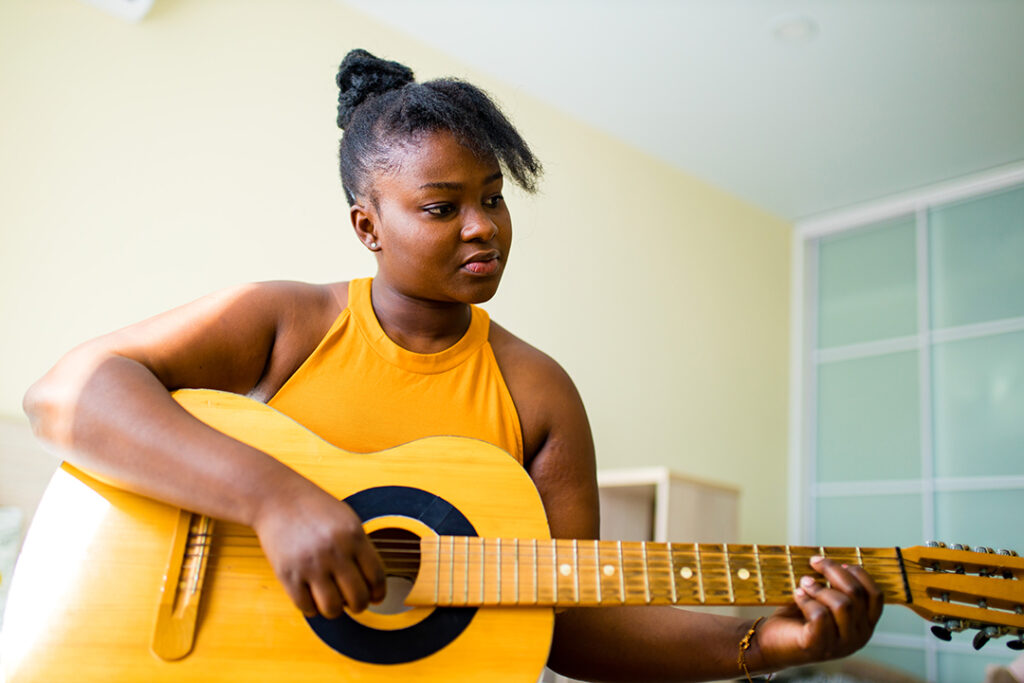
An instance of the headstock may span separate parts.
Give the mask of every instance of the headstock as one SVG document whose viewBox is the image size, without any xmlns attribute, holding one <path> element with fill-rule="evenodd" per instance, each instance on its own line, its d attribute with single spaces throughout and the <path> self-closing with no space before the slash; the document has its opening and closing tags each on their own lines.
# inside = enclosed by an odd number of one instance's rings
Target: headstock
<svg viewBox="0 0 1024 683">
<path fill-rule="evenodd" d="M 906 583 L 912 599 L 908 606 L 923 617 L 933 622 L 932 633 L 943 640 L 951 640 L 951 633 L 971 629 L 978 629 L 973 642 L 975 649 L 979 649 L 992 638 L 1009 635 L 1008 648 L 1024 651 L 1024 560 L 1015 551 L 976 547 L 972 551 L 969 546 L 931 542 L 925 547 L 918 546 L 903 550 Z"/>
</svg>

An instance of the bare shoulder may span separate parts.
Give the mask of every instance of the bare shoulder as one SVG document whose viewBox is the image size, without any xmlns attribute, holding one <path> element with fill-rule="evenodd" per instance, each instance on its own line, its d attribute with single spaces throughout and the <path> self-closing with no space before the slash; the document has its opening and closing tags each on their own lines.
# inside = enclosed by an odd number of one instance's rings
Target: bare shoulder
<svg viewBox="0 0 1024 683">
<path fill-rule="evenodd" d="M 582 401 L 570 377 L 560 364 L 547 354 L 517 337 L 492 320 L 489 339 L 497 361 L 519 415 L 523 431 L 525 455 L 528 461 L 542 449 L 552 431 L 570 422 L 570 415 L 583 412 Z"/>
<path fill-rule="evenodd" d="M 261 399 L 269 398 L 309 355 L 347 304 L 347 283 L 321 285 L 289 281 L 275 281 L 238 285 L 221 290 L 83 345 L 83 353 L 105 351 L 132 358 L 145 366 L 169 389 L 184 387 L 205 387 L 250 394 Z"/>
</svg>

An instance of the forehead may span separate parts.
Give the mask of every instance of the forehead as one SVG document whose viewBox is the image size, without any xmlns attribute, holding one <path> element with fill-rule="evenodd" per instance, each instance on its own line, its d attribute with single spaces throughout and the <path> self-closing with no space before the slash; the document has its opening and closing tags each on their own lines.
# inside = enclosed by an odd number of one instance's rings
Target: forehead
<svg viewBox="0 0 1024 683">
<path fill-rule="evenodd" d="M 421 134 L 401 146 L 397 146 L 391 155 L 390 163 L 387 169 L 378 174 L 374 184 L 379 193 L 390 191 L 415 191 L 425 185 L 456 184 L 469 187 L 481 185 L 501 171 L 497 158 L 479 155 L 463 144 L 449 131 L 437 131 Z"/>
</svg>

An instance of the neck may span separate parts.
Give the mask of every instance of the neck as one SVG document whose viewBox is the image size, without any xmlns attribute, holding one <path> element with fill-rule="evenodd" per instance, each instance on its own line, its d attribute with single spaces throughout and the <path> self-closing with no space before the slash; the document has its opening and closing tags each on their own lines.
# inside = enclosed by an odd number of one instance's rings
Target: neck
<svg viewBox="0 0 1024 683">
<path fill-rule="evenodd" d="M 594 606 L 607 604 L 748 605 L 781 605 L 790 602 L 802 575 L 818 576 L 809 561 L 815 554 L 867 569 L 882 590 L 887 603 L 910 603 L 910 596 L 902 557 L 896 548 L 843 548 L 597 541 L 506 539 L 491 539 L 446 536 L 422 539 L 414 574 L 415 584 L 405 603 L 412 605 L 449 605 L 453 606 L 514 605 Z M 411 566 L 407 550 L 380 549 L 390 574 Z"/>
<path fill-rule="evenodd" d="M 471 319 L 471 310 L 468 304 L 457 302 L 443 302 L 417 298 L 399 291 L 378 276 L 371 285 L 371 301 L 375 315 L 386 335 L 399 346 L 417 353 L 434 353 L 442 351 L 454 345 L 467 332 Z"/>
</svg>

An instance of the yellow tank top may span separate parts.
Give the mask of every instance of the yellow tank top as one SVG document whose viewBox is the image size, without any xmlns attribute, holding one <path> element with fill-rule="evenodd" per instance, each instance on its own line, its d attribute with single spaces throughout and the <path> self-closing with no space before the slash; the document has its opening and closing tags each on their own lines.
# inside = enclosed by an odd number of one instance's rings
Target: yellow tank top
<svg viewBox="0 0 1024 683">
<path fill-rule="evenodd" d="M 524 459 L 519 418 L 489 342 L 489 314 L 473 305 L 471 322 L 465 335 L 450 348 L 434 354 L 419 354 L 400 347 L 385 334 L 374 313 L 370 296 L 372 277 L 349 282 L 348 304 L 315 350 L 268 403 L 338 447 L 355 452 L 374 452 L 427 436 L 452 435 L 478 438 L 506 450 L 521 463 Z"/>
</svg>

